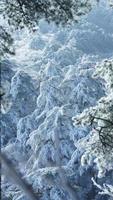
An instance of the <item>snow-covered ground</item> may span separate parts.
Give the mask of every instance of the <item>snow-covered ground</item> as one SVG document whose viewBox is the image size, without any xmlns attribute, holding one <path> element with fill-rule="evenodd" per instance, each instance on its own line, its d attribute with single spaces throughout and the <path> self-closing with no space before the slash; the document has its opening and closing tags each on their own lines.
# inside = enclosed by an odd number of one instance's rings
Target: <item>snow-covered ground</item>
<svg viewBox="0 0 113 200">
<path fill-rule="evenodd" d="M 41 20 L 35 33 L 29 34 L 26 30 L 24 33 L 18 32 L 15 37 L 16 56 L 2 62 L 2 83 L 6 90 L 5 103 L 3 110 L 1 125 L 2 139 L 2 148 L 13 161 L 16 166 L 33 187 L 35 191 L 41 191 L 42 195 L 41 199 L 46 200 L 108 200 L 110 196 L 102 196 L 98 194 L 98 190 L 92 183 L 91 178 L 97 176 L 97 168 L 91 163 L 87 169 L 84 169 L 81 164 L 81 156 L 83 152 L 77 149 L 76 142 L 87 135 L 90 131 L 88 127 L 78 128 L 73 125 L 72 117 L 80 113 L 85 109 L 96 104 L 97 100 L 104 95 L 104 90 L 100 81 L 92 78 L 96 63 L 113 56 L 113 10 L 107 7 L 101 5 L 91 11 L 88 16 L 77 24 L 66 28 L 57 27 L 53 24 L 48 25 L 44 20 Z M 3 176 L 3 180 L 2 187 L 7 199 L 20 200 L 27 200 L 20 190 Z M 112 175 L 109 171 L 107 176 L 100 179 L 97 178 L 99 183 L 108 182 L 113 183 Z"/>
</svg>

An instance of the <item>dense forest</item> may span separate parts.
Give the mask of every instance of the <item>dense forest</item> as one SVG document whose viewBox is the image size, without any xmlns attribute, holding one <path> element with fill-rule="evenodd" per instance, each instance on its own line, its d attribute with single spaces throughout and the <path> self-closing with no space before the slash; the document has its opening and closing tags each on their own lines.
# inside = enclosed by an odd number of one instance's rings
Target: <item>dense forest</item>
<svg viewBox="0 0 113 200">
<path fill-rule="evenodd" d="M 1 200 L 113 200 L 113 0 L 0 0 L 0 59 L 1 81 L 0 91 L 1 109 L 1 151 L 0 155 L 1 161 Z"/>
</svg>

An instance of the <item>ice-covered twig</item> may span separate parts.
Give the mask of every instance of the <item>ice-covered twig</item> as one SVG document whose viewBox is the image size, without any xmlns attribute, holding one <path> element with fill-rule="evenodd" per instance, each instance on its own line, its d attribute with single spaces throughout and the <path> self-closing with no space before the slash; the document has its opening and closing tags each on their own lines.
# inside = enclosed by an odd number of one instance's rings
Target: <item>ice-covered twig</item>
<svg viewBox="0 0 113 200">
<path fill-rule="evenodd" d="M 112 197 L 113 197 L 113 185 L 107 184 L 103 184 L 103 186 L 102 186 L 97 183 L 96 182 L 93 177 L 92 180 L 92 181 L 95 186 L 101 190 L 101 192 L 99 192 L 99 194 L 104 195 L 108 195 Z"/>
</svg>

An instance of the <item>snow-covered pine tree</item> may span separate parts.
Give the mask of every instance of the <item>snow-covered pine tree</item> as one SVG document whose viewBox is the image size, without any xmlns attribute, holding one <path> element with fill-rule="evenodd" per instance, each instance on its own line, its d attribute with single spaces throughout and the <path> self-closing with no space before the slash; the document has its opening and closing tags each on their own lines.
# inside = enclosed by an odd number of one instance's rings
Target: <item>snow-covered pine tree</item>
<svg viewBox="0 0 113 200">
<path fill-rule="evenodd" d="M 97 164 L 96 165 L 98 170 L 98 177 L 100 178 L 104 176 L 105 176 L 106 172 L 109 171 L 113 171 L 113 60 L 104 60 L 101 64 L 97 64 L 95 72 L 93 76 L 95 78 L 101 77 L 100 78 L 105 87 L 105 96 L 100 99 L 95 107 L 91 107 L 88 109 L 84 110 L 84 112 L 78 116 L 74 117 L 73 119 L 75 124 L 90 125 L 92 130 L 90 134 L 84 138 L 77 144 L 79 149 L 84 149 L 84 152 L 81 159 L 81 163 L 83 166 L 87 164 L 90 165 L 90 160 L 94 160 L 92 161 Z M 100 189 L 102 190 L 101 194 L 107 194 L 111 196 L 113 196 L 113 186 L 104 183 L 104 187 L 97 185 L 93 179 L 94 184 Z"/>
<path fill-rule="evenodd" d="M 69 24 L 74 21 L 74 22 L 78 22 L 80 18 L 88 13 L 97 2 L 97 0 L 84 0 L 86 1 L 80 0 L 59 0 L 61 1 L 56 0 L 50 1 L 52 0 L 41 1 L 43 0 L 29 0 L 31 1 L 25 0 L 27 1 L 19 0 L 1 0 L 0 5 L 0 16 L 2 20 L 0 20 L 0 43 L 1 47 L 0 52 L 0 57 L 1 59 L 3 55 L 7 53 L 11 54 L 15 52 L 11 50 L 12 46 L 12 41 L 13 43 L 12 34 L 12 30 L 18 29 L 22 29 L 25 27 L 33 31 L 35 30 L 37 26 L 39 21 L 44 18 L 48 23 L 53 22 L 58 25 L 59 24 L 60 24 L 64 25 Z M 4 19 L 6 27 L 5 25 L 4 27 L 4 23 L 1 23 Z M 9 28 L 10 32 L 7 31 L 7 27 Z"/>
</svg>

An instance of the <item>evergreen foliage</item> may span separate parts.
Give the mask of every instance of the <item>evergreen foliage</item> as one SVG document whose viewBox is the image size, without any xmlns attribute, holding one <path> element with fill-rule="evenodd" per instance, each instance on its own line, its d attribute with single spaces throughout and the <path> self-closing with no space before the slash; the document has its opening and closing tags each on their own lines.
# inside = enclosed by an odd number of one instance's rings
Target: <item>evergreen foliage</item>
<svg viewBox="0 0 113 200">
<path fill-rule="evenodd" d="M 13 41 L 11 36 L 12 34 L 12 30 L 19 29 L 23 29 L 21 28 L 27 27 L 28 29 L 33 31 L 37 25 L 40 19 L 44 18 L 49 24 L 51 21 L 56 22 L 54 23 L 58 25 L 61 24 L 63 25 L 71 23 L 73 21 L 78 22 L 79 18 L 87 13 L 92 9 L 93 1 L 89 0 L 81 1 L 83 0 L 30 0 L 2 0 L 0 3 L 0 7 L 1 7 L 0 11 L 0 15 L 4 18 L 8 25 L 10 29 L 10 33 L 8 33 L 6 28 L 3 27 L 5 26 L 0 26 L 0 36 L 1 44 L 0 57 L 2 57 L 5 53 L 14 54 L 14 51 L 11 50 L 12 46 L 11 46 Z"/>
<path fill-rule="evenodd" d="M 102 82 L 105 86 L 105 96 L 100 99 L 95 107 L 91 107 L 83 111 L 83 113 L 79 115 L 74 118 L 75 124 L 89 125 L 92 129 L 90 135 L 89 135 L 78 143 L 78 147 L 81 148 L 81 146 L 84 150 L 84 153 L 81 159 L 82 165 L 86 164 L 87 162 L 87 165 L 90 165 L 90 160 L 93 159 L 93 162 L 96 163 L 98 171 L 98 175 L 99 177 L 103 177 L 106 173 L 107 171 L 112 170 L 113 170 L 113 60 L 105 60 L 101 63 L 99 64 L 94 68 L 96 69 L 94 74 L 93 77 L 96 78 L 100 77 Z M 108 187 L 106 186 L 99 188 L 104 191 L 104 195 L 106 190 L 109 191 L 109 195 L 113 197 L 113 187 L 112 185 L 110 186 Z M 111 188 L 111 193 L 108 189 Z"/>
</svg>

